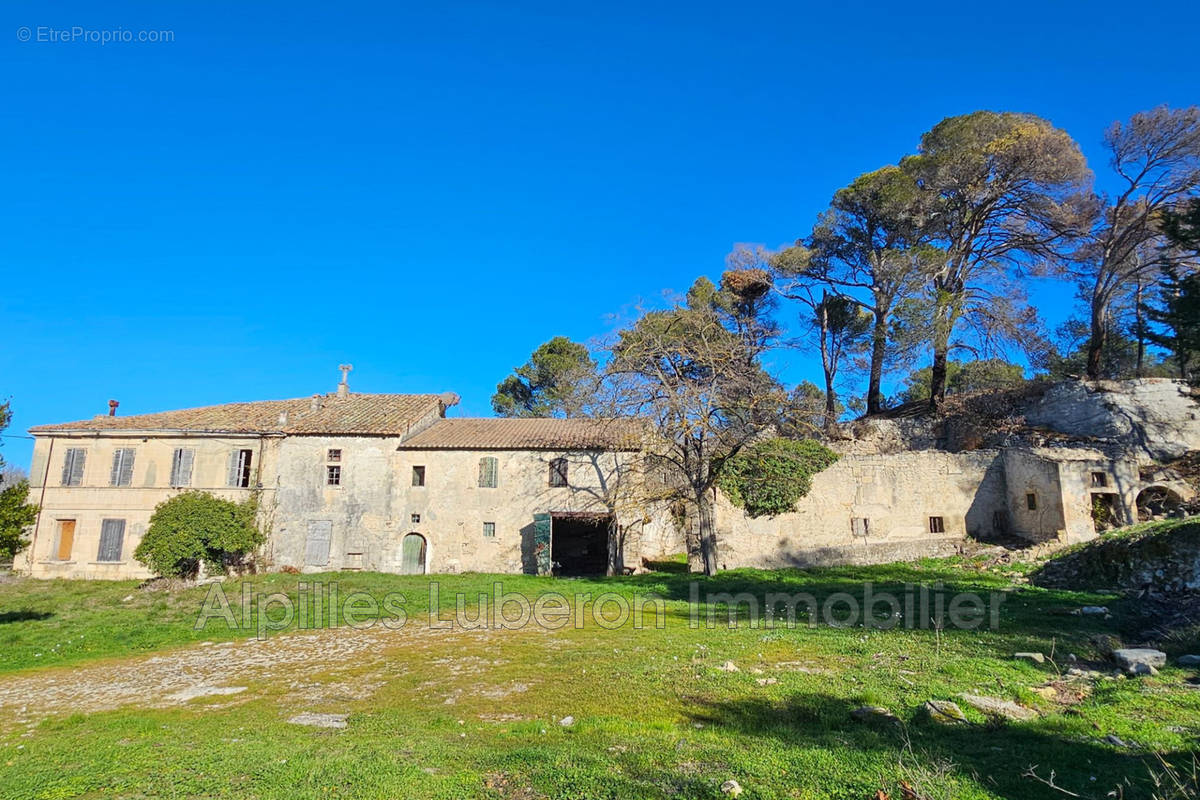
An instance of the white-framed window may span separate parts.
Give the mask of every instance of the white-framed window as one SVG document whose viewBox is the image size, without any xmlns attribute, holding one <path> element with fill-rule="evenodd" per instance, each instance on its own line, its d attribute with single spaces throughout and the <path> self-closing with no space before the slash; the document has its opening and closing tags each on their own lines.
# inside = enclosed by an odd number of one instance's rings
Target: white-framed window
<svg viewBox="0 0 1200 800">
<path fill-rule="evenodd" d="M 228 480 L 227 485 L 231 487 L 249 488 L 251 484 L 252 464 L 253 453 L 251 449 L 239 449 L 231 452 L 229 462 Z"/>
<path fill-rule="evenodd" d="M 484 538 L 494 539 L 496 536 L 496 526 L 494 522 L 483 522 L 482 530 L 482 534 Z"/>
</svg>

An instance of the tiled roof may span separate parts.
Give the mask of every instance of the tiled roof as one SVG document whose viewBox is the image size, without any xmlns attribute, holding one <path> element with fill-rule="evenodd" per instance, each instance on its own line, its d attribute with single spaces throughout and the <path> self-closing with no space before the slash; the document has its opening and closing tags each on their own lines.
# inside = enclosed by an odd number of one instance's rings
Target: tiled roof
<svg viewBox="0 0 1200 800">
<path fill-rule="evenodd" d="M 631 420 L 617 419 L 483 418 L 441 419 L 429 427 L 402 442 L 401 449 L 511 450 L 638 450 L 643 429 L 641 425 Z"/>
<path fill-rule="evenodd" d="M 351 393 L 345 399 L 333 394 L 319 395 L 319 408 L 313 409 L 313 397 L 282 400 L 233 403 L 182 410 L 127 416 L 100 416 L 76 422 L 37 426 L 30 429 L 32 433 L 115 431 L 123 430 L 306 434 L 404 434 L 413 423 L 431 414 L 440 414 L 444 405 L 453 405 L 458 399 L 451 395 L 419 394 L 373 394 Z"/>
</svg>

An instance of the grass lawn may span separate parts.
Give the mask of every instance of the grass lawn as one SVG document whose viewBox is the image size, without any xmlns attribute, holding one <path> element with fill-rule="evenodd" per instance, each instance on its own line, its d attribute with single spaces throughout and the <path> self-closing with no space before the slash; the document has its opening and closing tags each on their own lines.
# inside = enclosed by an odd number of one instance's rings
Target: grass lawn
<svg viewBox="0 0 1200 800">
<path fill-rule="evenodd" d="M 7 579 L 0 583 L 0 798 L 130 797 L 375 798 L 718 798 L 722 782 L 735 778 L 748 798 L 874 798 L 878 790 L 900 799 L 904 780 L 928 798 L 1062 798 L 1071 796 L 1027 775 L 1030 771 L 1081 798 L 1150 797 L 1159 756 L 1189 771 L 1200 734 L 1200 693 L 1191 671 L 1169 666 L 1156 676 L 1134 679 L 1067 679 L 1068 653 L 1082 666 L 1106 670 L 1098 634 L 1136 641 L 1125 599 L 1022 587 L 1004 595 L 996 630 L 766 626 L 752 609 L 741 607 L 737 627 L 691 625 L 692 576 L 670 571 L 596 581 L 477 575 L 414 577 L 356 573 L 303 576 L 303 581 L 337 582 L 341 595 L 403 593 L 408 620 L 402 630 L 279 631 L 257 642 L 253 624 L 231 631 L 218 621 L 193 630 L 208 587 L 169 591 L 138 590 L 135 584 Z M 494 580 L 533 599 L 544 593 L 665 597 L 662 628 L 649 613 L 643 628 L 602 626 L 593 616 L 594 602 L 571 603 L 573 616 L 564 628 L 472 631 L 430 629 L 429 582 L 437 580 L 445 618 L 451 595 L 491 593 Z M 1008 575 L 962 561 L 768 572 L 741 569 L 695 582 L 698 593 L 811 593 L 819 602 L 843 591 L 861 599 L 866 581 L 876 593 L 941 582 L 947 591 L 988 594 L 1012 589 Z M 964 691 L 1018 702 L 1040 712 L 1031 722 L 996 722 L 960 701 L 969 721 L 945 726 L 926 720 L 918 709 L 927 700 L 957 700 Z M 172 675 L 187 684 L 197 664 L 210 671 L 229 664 L 220 683 L 239 692 L 164 701 L 177 687 Z M 95 696 L 107 681 L 147 687 L 141 699 L 102 709 Z M 301 576 L 277 574 L 249 579 L 256 591 L 297 596 Z M 347 714 L 343 730 L 287 722 L 299 712 Z M 898 721 L 857 721 L 850 711 L 864 705 L 886 707 Z M 1093 604 L 1109 606 L 1112 618 L 1071 615 L 1070 610 Z M 1038 651 L 1054 658 L 1041 665 L 1013 659 L 1016 651 Z M 306 662 L 287 642 L 300 642 L 325 656 Z M 223 587 L 240 613 L 237 581 Z"/>
</svg>

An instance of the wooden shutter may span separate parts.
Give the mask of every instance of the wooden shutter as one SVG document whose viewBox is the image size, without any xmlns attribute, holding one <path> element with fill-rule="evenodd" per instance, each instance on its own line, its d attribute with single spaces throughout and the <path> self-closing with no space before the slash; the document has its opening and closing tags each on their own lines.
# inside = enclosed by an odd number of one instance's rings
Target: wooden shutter
<svg viewBox="0 0 1200 800">
<path fill-rule="evenodd" d="M 135 452 L 134 448 L 119 448 L 114 452 L 110 480 L 110 486 L 131 486 Z"/>
<path fill-rule="evenodd" d="M 115 519 L 104 519 L 102 523 L 100 542 L 97 560 L 103 562 L 119 562 L 121 558 L 125 528 L 125 520 Z"/>
<path fill-rule="evenodd" d="M 552 570 L 551 554 L 552 532 L 552 522 L 551 515 L 547 513 L 534 515 L 534 525 L 533 548 L 536 565 L 537 575 L 550 575 Z"/>
<path fill-rule="evenodd" d="M 228 474 L 227 485 L 231 487 L 235 487 L 240 485 L 240 471 L 239 466 L 241 450 L 233 450 L 230 454 L 228 465 Z"/>
<path fill-rule="evenodd" d="M 59 539 L 57 553 L 58 560 L 65 561 L 70 560 L 73 547 L 76 522 L 75 520 L 61 520 L 59 523 Z"/>
<path fill-rule="evenodd" d="M 81 448 L 71 448 L 66 451 L 61 484 L 65 486 L 77 486 L 81 484 L 86 460 L 86 450 Z"/>
<path fill-rule="evenodd" d="M 565 458 L 556 458 L 551 460 L 550 464 L 549 485 L 553 487 L 563 487 L 568 486 L 568 460 Z"/>
<path fill-rule="evenodd" d="M 309 521 L 306 544 L 305 561 L 306 566 L 326 566 L 329 562 L 329 557 L 332 528 L 332 521 Z"/>
<path fill-rule="evenodd" d="M 176 487 L 189 486 L 191 482 L 195 451 L 191 449 L 180 448 L 175 450 L 172 465 L 170 485 Z"/>
<path fill-rule="evenodd" d="M 479 463 L 479 475 L 478 486 L 481 488 L 496 488 L 498 483 L 498 460 L 494 457 L 482 457 Z"/>
</svg>

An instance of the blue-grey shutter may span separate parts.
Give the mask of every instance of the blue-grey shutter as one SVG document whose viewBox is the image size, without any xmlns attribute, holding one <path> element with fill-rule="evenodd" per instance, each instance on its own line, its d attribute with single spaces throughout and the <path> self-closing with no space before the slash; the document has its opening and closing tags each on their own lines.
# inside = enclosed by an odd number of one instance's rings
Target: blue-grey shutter
<svg viewBox="0 0 1200 800">
<path fill-rule="evenodd" d="M 123 452 L 120 475 L 119 474 L 120 485 L 125 486 L 131 485 L 136 450 L 132 448 L 127 448 Z"/>
<path fill-rule="evenodd" d="M 191 449 L 180 448 L 175 450 L 172 465 L 170 485 L 174 487 L 184 487 L 190 485 L 195 451 Z"/>
<path fill-rule="evenodd" d="M 103 562 L 119 562 L 121 558 L 125 528 L 125 519 L 104 519 L 102 523 L 101 535 L 97 560 Z"/>
<path fill-rule="evenodd" d="M 65 454 L 62 478 L 62 486 L 76 486 L 81 485 L 86 457 L 86 450 L 81 448 L 69 448 Z"/>
<path fill-rule="evenodd" d="M 332 521 L 311 521 L 308 526 L 305 557 L 305 566 L 326 566 L 329 562 L 330 545 L 332 530 Z"/>
<path fill-rule="evenodd" d="M 134 448 L 120 448 L 114 451 L 110 479 L 110 486 L 126 486 L 131 485 L 135 452 Z"/>
<path fill-rule="evenodd" d="M 537 575 L 551 575 L 552 567 L 551 555 L 552 523 L 551 515 L 546 513 L 534 514 L 534 525 L 533 550 L 536 561 Z"/>
</svg>

